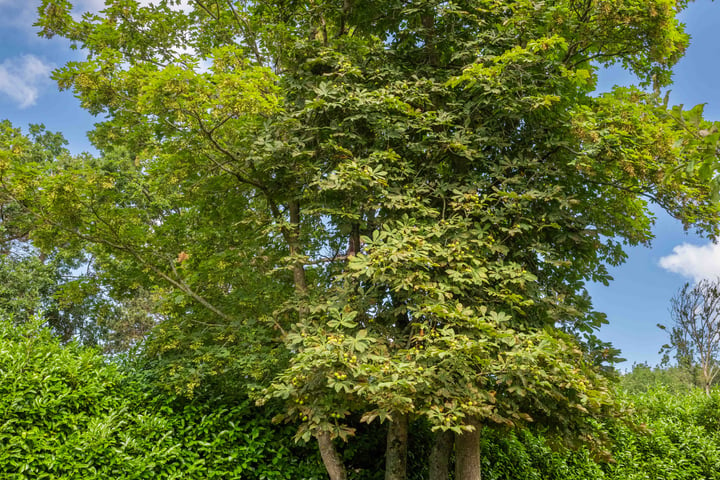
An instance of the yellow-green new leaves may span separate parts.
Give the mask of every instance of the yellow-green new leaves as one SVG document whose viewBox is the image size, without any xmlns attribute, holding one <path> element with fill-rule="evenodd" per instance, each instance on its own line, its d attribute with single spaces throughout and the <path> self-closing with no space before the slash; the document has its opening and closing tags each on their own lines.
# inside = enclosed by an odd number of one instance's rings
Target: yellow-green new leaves
<svg viewBox="0 0 720 480">
<path fill-rule="evenodd" d="M 592 61 L 604 65 L 619 63 L 636 73 L 643 83 L 664 86 L 671 82 L 671 68 L 683 54 L 689 40 L 676 16 L 688 3 L 684 0 L 637 0 L 618 2 L 610 0 L 592 0 L 581 2 L 552 2 L 516 1 L 509 7 L 516 14 L 507 20 L 507 25 L 523 30 L 530 15 L 546 36 L 558 36 L 566 40 L 567 46 L 564 62 L 573 68 L 586 66 Z"/>
<path fill-rule="evenodd" d="M 687 229 L 691 224 L 713 235 L 717 234 L 716 222 L 703 220 L 717 215 L 720 184 L 718 177 L 718 139 L 716 123 L 702 120 L 702 105 L 685 112 L 681 106 L 671 108 L 656 94 L 648 94 L 633 88 L 618 88 L 574 112 L 572 123 L 582 145 L 572 163 L 589 176 L 587 180 L 609 188 L 625 189 L 633 196 L 642 191 L 641 197 L 657 202 L 670 213 L 684 222 Z M 645 208 L 642 204 L 636 204 L 639 209 Z"/>
<path fill-rule="evenodd" d="M 279 107 L 277 79 L 268 68 L 250 66 L 239 57 L 239 52 L 227 47 L 214 53 L 214 62 L 207 73 L 197 73 L 194 69 L 179 65 L 172 65 L 160 70 L 148 67 L 138 71 L 129 70 L 128 75 L 128 84 L 136 86 L 138 93 L 137 113 L 141 115 L 155 115 L 179 129 L 192 128 L 198 123 L 215 126 L 215 122 L 236 120 L 255 115 L 269 115 L 275 113 Z"/>
</svg>

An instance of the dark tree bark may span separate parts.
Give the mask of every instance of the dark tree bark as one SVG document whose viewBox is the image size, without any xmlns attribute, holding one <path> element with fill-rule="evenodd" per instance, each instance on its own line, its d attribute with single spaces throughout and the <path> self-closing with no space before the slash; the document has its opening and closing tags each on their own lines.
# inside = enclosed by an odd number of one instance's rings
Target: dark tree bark
<svg viewBox="0 0 720 480">
<path fill-rule="evenodd" d="M 449 462 L 452 451 L 453 443 L 453 436 L 451 432 L 446 431 L 435 433 L 429 464 L 429 480 L 449 480 Z"/>
<path fill-rule="evenodd" d="M 455 480 L 481 480 L 480 453 L 480 426 L 478 421 L 472 421 L 471 424 L 475 427 L 474 431 L 456 435 L 456 457 Z"/>
<path fill-rule="evenodd" d="M 347 480 L 347 473 L 344 465 L 334 445 L 328 432 L 323 432 L 316 435 L 322 460 L 331 480 Z"/>
<path fill-rule="evenodd" d="M 387 437 L 386 458 L 385 480 L 405 480 L 407 472 L 408 429 L 408 415 L 393 415 L 393 420 L 389 425 Z"/>
<path fill-rule="evenodd" d="M 435 12 L 433 11 L 422 15 L 421 21 L 425 30 L 424 34 L 425 46 L 427 53 L 427 58 L 428 64 L 434 67 L 439 65 L 440 61 L 437 49 L 435 43 L 436 39 L 435 38 L 436 33 L 435 30 Z"/>
</svg>

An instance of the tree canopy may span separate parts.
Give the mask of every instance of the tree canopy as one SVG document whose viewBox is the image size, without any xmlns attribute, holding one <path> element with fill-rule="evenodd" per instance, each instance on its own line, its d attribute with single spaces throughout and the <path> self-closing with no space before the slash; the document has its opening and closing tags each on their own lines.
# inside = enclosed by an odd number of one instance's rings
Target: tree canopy
<svg viewBox="0 0 720 480">
<path fill-rule="evenodd" d="M 442 1 L 241 1 L 197 0 L 184 7 L 172 0 L 160 0 L 146 7 L 134 0 L 108 0 L 102 12 L 73 17 L 68 0 L 43 0 L 38 22 L 42 35 L 66 37 L 88 54 L 53 73 L 60 87 L 73 90 L 87 110 L 103 117 L 90 136 L 102 155 L 74 157 L 46 146 L 39 157 L 37 143 L 6 139 L 0 160 L 4 196 L 19 214 L 2 222 L 9 232 L 17 222 L 30 222 L 32 243 L 41 251 L 72 250 L 92 260 L 95 281 L 118 299 L 143 289 L 162 301 L 155 311 L 162 319 L 146 345 L 176 391 L 189 394 L 211 385 L 244 389 L 260 402 L 285 401 L 284 419 L 299 423 L 298 438 L 315 437 L 332 480 L 347 477 L 332 440 L 351 438 L 357 421 L 389 421 L 386 479 L 403 478 L 408 420 L 423 417 L 435 431 L 456 433 L 457 476 L 479 478 L 477 436 L 481 425 L 544 425 L 570 441 L 597 441 L 597 421 L 619 412 L 602 368 L 611 350 L 593 335 L 605 317 L 594 311 L 584 283 L 610 280 L 606 267 L 624 261 L 623 245 L 647 244 L 652 240 L 650 202 L 710 237 L 718 234 L 717 125 L 702 119 L 702 105 L 685 111 L 662 95 L 689 40 L 676 16 L 687 2 L 670 0 Z M 597 69 L 617 63 L 635 72 L 641 85 L 596 95 Z"/>
</svg>

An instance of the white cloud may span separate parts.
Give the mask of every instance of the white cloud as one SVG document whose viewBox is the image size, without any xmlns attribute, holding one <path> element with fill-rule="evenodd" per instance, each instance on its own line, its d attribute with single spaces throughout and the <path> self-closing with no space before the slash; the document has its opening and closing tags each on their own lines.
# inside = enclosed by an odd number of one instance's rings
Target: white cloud
<svg viewBox="0 0 720 480">
<path fill-rule="evenodd" d="M 714 279 L 720 275 L 720 244 L 710 243 L 700 246 L 684 243 L 673 248 L 673 253 L 660 259 L 659 263 L 661 267 L 671 272 L 680 274 L 684 276 L 692 278 L 696 282 L 703 279 Z"/>
<path fill-rule="evenodd" d="M 191 0 L 181 0 L 178 4 L 170 5 L 171 9 L 186 12 L 192 11 L 193 7 Z M 158 4 L 157 0 L 139 0 L 139 4 L 143 5 Z"/>
<path fill-rule="evenodd" d="M 49 83 L 49 76 L 53 67 L 33 55 L 23 55 L 23 56 L 7 59 L 0 63 L 0 94 L 10 97 L 10 99 L 18 104 L 20 108 L 25 108 L 35 104 L 40 93 L 40 89 L 44 84 Z"/>
<path fill-rule="evenodd" d="M 85 10 L 89 9 L 94 11 L 98 11 L 104 8 L 105 4 L 105 0 L 80 0 L 78 3 L 78 10 Z M 170 5 L 171 9 L 187 11 L 192 10 L 191 0 L 183 0 L 177 5 Z M 136 0 L 140 6 L 147 6 L 153 4 L 158 4 L 158 0 Z"/>
<path fill-rule="evenodd" d="M 74 6 L 73 10 L 77 13 L 91 12 L 96 13 L 102 10 L 107 6 L 105 0 L 78 0 L 75 2 L 73 2 Z M 153 0 L 138 0 L 138 3 L 142 6 L 146 6 L 152 3 L 157 3 Z"/>
<path fill-rule="evenodd" d="M 87 12 L 92 13 L 98 13 L 106 8 L 106 0 L 78 0 L 73 3 L 72 16 L 76 21 L 80 21 L 83 14 Z M 179 4 L 170 4 L 170 9 L 188 12 L 193 8 L 190 0 L 181 0 Z M 145 7 L 158 4 L 158 0 L 136 0 L 140 7 Z M 1 5 L 3 0 L 0 0 L 0 5 Z"/>
<path fill-rule="evenodd" d="M 101 10 L 105 7 L 105 0 L 80 0 L 75 3 L 75 10 L 84 12 L 87 11 L 97 12 Z"/>
</svg>

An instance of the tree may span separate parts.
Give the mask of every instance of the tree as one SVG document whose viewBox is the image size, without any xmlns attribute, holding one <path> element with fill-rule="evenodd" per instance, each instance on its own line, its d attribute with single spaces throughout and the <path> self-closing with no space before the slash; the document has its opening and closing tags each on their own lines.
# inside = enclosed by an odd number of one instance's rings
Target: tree
<svg viewBox="0 0 720 480">
<path fill-rule="evenodd" d="M 112 298 L 108 290 L 108 284 L 101 281 L 92 266 L 96 264 L 78 242 L 55 242 L 51 247 L 40 249 L 30 236 L 37 217 L 6 190 L 0 193 L 0 294 L 0 311 L 18 323 L 24 323 L 39 315 L 65 343 L 75 340 L 87 345 L 102 345 L 106 353 L 126 351 L 144 337 L 157 318 L 150 314 L 151 293 L 137 288 L 130 297 Z M 51 165 L 56 169 L 70 158 L 61 134 L 49 132 L 41 125 L 31 125 L 27 136 L 6 121 L 0 123 L 0 152 L 5 162 L 11 159 L 15 167 L 40 164 Z M 5 177 L 3 181 L 8 184 L 16 180 Z"/>
<path fill-rule="evenodd" d="M 653 368 L 646 364 L 639 364 L 635 363 L 630 372 L 625 372 L 620 379 L 620 385 L 622 389 L 631 394 L 641 394 L 655 388 L 663 388 L 670 392 L 683 395 L 697 387 L 696 381 L 692 372 L 680 366 L 673 366 L 661 365 Z"/>
<path fill-rule="evenodd" d="M 33 241 L 41 248 L 81 243 L 119 295 L 137 286 L 168 292 L 163 321 L 150 344 L 179 390 L 193 391 L 210 379 L 241 378 L 260 401 L 284 400 L 286 420 L 300 423 L 299 438 L 315 437 L 332 480 L 348 476 L 332 440 L 352 437 L 351 419 L 389 421 L 386 479 L 403 479 L 409 419 L 425 417 L 445 445 L 448 431 L 456 434 L 456 471 L 469 480 L 479 478 L 479 426 L 545 424 L 569 441 L 598 439 L 597 419 L 618 413 L 606 378 L 580 347 L 604 319 L 593 311 L 583 285 L 589 280 L 609 281 L 605 265 L 623 261 L 622 243 L 647 243 L 652 239 L 649 200 L 708 235 L 718 233 L 717 126 L 702 119 L 702 108 L 671 107 L 660 94 L 688 42 L 675 16 L 685 1 L 490 1 L 195 1 L 185 9 L 165 0 L 146 7 L 133 0 L 110 0 L 102 12 L 74 18 L 69 1 L 43 0 L 38 23 L 44 36 L 62 35 L 86 50 L 87 59 L 70 63 L 54 74 L 61 88 L 72 88 L 89 112 L 107 115 L 91 135 L 103 157 L 16 162 L 17 152 L 5 153 L 5 191 L 34 218 Z M 626 87 L 593 97 L 598 64 L 624 64 L 655 92 Z M 434 458 L 432 472 L 447 478 L 447 463 Z"/>
<path fill-rule="evenodd" d="M 712 280 L 705 279 L 692 286 L 687 282 L 671 300 L 670 305 L 670 313 L 673 324 L 670 334 L 670 345 L 663 346 L 665 351 L 675 350 L 678 366 L 692 373 L 697 367 L 699 371 L 700 383 L 709 396 L 711 386 L 720 372 L 720 365 L 717 358 L 720 353 L 720 279 Z"/>
</svg>

